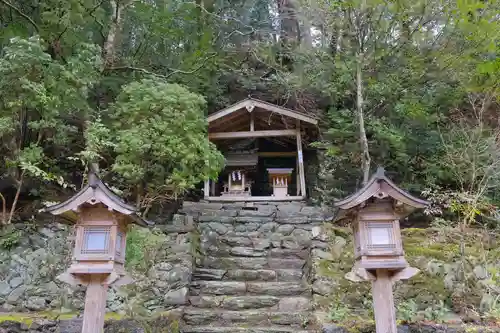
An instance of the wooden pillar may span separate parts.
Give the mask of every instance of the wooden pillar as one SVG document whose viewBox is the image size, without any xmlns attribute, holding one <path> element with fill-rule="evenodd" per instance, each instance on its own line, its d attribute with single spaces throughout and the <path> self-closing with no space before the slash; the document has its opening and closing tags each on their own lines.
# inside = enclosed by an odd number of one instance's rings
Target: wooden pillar
<svg viewBox="0 0 500 333">
<path fill-rule="evenodd" d="M 376 269 L 376 280 L 372 281 L 373 304 L 376 327 L 376 333 L 397 333 L 396 319 L 393 295 L 392 286 L 392 281 L 388 270 L 384 269 Z"/>
<path fill-rule="evenodd" d="M 209 197 L 210 193 L 209 191 L 210 189 L 210 184 L 209 186 L 210 180 L 205 180 L 204 185 L 204 196 L 205 198 Z"/>
<path fill-rule="evenodd" d="M 83 320 L 82 333 L 103 333 L 105 312 L 108 285 L 103 284 L 104 279 L 100 274 L 91 275 L 86 292 L 85 304 Z"/>
<path fill-rule="evenodd" d="M 210 183 L 210 194 L 211 196 L 215 196 L 216 185 L 216 181 L 212 180 Z"/>
<path fill-rule="evenodd" d="M 305 181 L 304 166 L 303 159 L 302 144 L 301 133 L 300 128 L 301 130 L 300 122 L 301 121 L 297 120 L 297 135 L 296 133 L 297 141 L 297 155 L 299 167 L 300 189 L 301 194 L 304 198 L 306 195 L 306 188 Z"/>
<path fill-rule="evenodd" d="M 299 196 L 300 194 L 300 181 L 299 168 L 299 164 L 298 153 L 297 151 L 296 160 L 296 189 L 297 187 L 296 195 Z"/>
</svg>

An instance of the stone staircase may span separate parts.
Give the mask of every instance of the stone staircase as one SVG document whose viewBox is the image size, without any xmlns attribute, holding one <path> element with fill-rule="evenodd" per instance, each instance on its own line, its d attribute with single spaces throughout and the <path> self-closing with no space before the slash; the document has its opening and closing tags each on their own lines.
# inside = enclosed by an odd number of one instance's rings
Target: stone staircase
<svg viewBox="0 0 500 333">
<path fill-rule="evenodd" d="M 184 311 L 183 318 L 184 324 L 183 333 L 221 333 L 228 332 L 275 333 L 309 333 L 315 331 L 310 327 L 312 310 L 312 289 L 307 280 L 307 276 L 312 239 L 311 234 L 312 224 L 309 215 L 299 215 L 280 220 L 284 216 L 279 210 L 279 206 L 270 205 L 266 206 L 262 205 L 250 210 L 241 206 L 222 207 L 215 204 L 204 204 L 204 209 L 194 213 L 200 235 L 199 252 L 189 291 L 189 305 Z"/>
</svg>

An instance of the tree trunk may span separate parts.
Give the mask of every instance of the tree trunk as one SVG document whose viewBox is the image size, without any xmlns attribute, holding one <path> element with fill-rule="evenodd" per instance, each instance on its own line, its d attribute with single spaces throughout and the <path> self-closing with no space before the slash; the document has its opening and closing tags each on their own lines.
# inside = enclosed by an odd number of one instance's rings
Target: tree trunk
<svg viewBox="0 0 500 333">
<path fill-rule="evenodd" d="M 369 180 L 371 160 L 365 126 L 364 117 L 363 106 L 364 102 L 363 93 L 362 68 L 364 59 L 363 58 L 363 53 L 359 52 L 357 56 L 356 75 L 357 96 L 357 100 L 356 104 L 359 126 L 359 136 L 361 148 L 362 155 L 361 160 L 361 168 L 363 175 L 363 184 L 366 184 Z"/>
<path fill-rule="evenodd" d="M 119 3 L 121 2 L 115 0 L 111 0 L 110 3 L 111 7 L 110 24 L 108 34 L 104 43 L 103 50 L 103 58 L 105 66 L 111 66 L 114 62 L 116 41 L 118 32 L 121 30 L 122 18 L 122 12 L 125 6 Z"/>
<path fill-rule="evenodd" d="M 11 208 L 8 220 L 7 219 L 7 224 L 10 224 L 12 221 L 19 198 L 21 190 L 23 185 L 24 177 L 24 171 L 22 171 L 19 178 L 18 182 L 18 186 L 16 192 Z"/>
</svg>

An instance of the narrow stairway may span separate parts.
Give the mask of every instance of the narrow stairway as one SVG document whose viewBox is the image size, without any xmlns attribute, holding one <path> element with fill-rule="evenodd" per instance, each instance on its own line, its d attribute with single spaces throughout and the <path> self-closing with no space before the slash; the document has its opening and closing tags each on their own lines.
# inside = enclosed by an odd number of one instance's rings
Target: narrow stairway
<svg viewBox="0 0 500 333">
<path fill-rule="evenodd" d="M 203 232 L 201 247 L 202 257 L 197 260 L 197 266 L 194 273 L 189 296 L 190 306 L 184 310 L 185 333 L 228 333 L 232 332 L 267 333 L 309 333 L 314 331 L 307 330 L 312 306 L 311 289 L 304 277 L 303 270 L 309 255 L 309 249 L 297 249 L 281 248 L 278 242 L 269 241 L 270 235 L 241 232 L 230 232 L 223 235 L 206 228 Z M 243 220 L 239 219 L 238 224 L 245 224 Z"/>
</svg>

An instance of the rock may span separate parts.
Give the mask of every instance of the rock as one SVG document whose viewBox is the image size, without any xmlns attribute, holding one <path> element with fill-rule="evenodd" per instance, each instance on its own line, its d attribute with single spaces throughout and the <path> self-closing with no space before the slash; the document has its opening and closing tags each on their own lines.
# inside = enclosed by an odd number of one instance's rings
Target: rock
<svg viewBox="0 0 500 333">
<path fill-rule="evenodd" d="M 179 289 L 167 292 L 167 293 L 164 297 L 164 303 L 167 305 L 184 305 L 188 303 L 188 287 L 184 287 Z"/>
<path fill-rule="evenodd" d="M 305 260 L 297 259 L 291 259 L 273 258 L 269 258 L 268 266 L 273 269 L 302 269 L 305 263 Z"/>
<path fill-rule="evenodd" d="M 299 213 L 302 209 L 302 206 L 299 204 L 281 204 L 277 206 L 278 213 L 289 215 L 295 214 Z"/>
<path fill-rule="evenodd" d="M 251 222 L 252 223 L 241 223 L 237 225 L 236 224 L 235 231 L 238 232 L 242 232 L 246 233 L 255 231 L 259 228 L 260 224 L 255 223 Z"/>
<path fill-rule="evenodd" d="M 193 275 L 193 279 L 200 280 L 222 280 L 222 279 L 226 273 L 226 270 L 212 269 L 207 269 L 199 268 L 197 269 L 196 269 Z"/>
<path fill-rule="evenodd" d="M 12 291 L 7 298 L 7 302 L 8 302 L 11 304 L 15 304 L 24 293 L 26 289 L 26 286 L 22 285 Z"/>
<path fill-rule="evenodd" d="M 330 295 L 334 287 L 332 282 L 328 280 L 322 278 L 315 280 L 312 286 L 312 289 L 314 293 L 324 296 L 326 296 Z"/>
<path fill-rule="evenodd" d="M 229 296 L 224 298 L 220 306 L 225 309 L 236 310 L 246 309 L 261 308 L 266 308 L 271 307 L 277 304 L 281 300 L 277 297 L 271 296 Z"/>
<path fill-rule="evenodd" d="M 229 280 L 244 281 L 252 281 L 256 280 L 265 281 L 271 281 L 276 280 L 277 276 L 277 272 L 273 270 L 254 270 L 237 269 L 233 270 L 228 270 L 225 278 Z"/>
<path fill-rule="evenodd" d="M 259 239 L 253 239 L 253 245 L 256 250 L 262 250 L 270 248 L 271 242 L 269 239 L 265 238 L 261 238 Z"/>
<path fill-rule="evenodd" d="M 10 287 L 14 289 L 23 284 L 24 280 L 22 277 L 16 277 L 12 279 L 9 282 Z"/>
<path fill-rule="evenodd" d="M 277 281 L 285 281 L 283 282 L 290 281 L 301 281 L 303 276 L 302 269 L 280 269 L 276 270 L 277 277 Z"/>
<path fill-rule="evenodd" d="M 322 231 L 321 227 L 319 226 L 314 226 L 311 231 L 313 239 L 316 239 L 321 235 Z"/>
<path fill-rule="evenodd" d="M 284 311 L 282 312 L 291 311 L 308 311 L 313 308 L 312 307 L 312 303 L 310 299 L 305 297 L 284 297 L 286 298 L 281 298 L 278 305 L 278 311 Z"/>
<path fill-rule="evenodd" d="M 221 239 L 222 242 L 230 246 L 252 246 L 253 244 L 252 239 L 251 239 L 247 237 L 227 237 Z"/>
<path fill-rule="evenodd" d="M 335 260 L 334 259 L 334 255 L 333 257 L 332 253 L 328 252 L 318 249 L 313 249 L 312 252 L 312 256 L 315 258 L 323 259 L 331 261 Z"/>
<path fill-rule="evenodd" d="M 234 247 L 230 249 L 230 254 L 235 256 L 252 257 L 262 257 L 266 255 L 267 253 L 263 251 L 255 249 L 256 248 L 250 247 Z"/>
<path fill-rule="evenodd" d="M 322 333 L 348 333 L 349 331 L 345 328 L 344 327 L 333 324 L 327 323 L 329 324 L 323 324 L 322 329 Z"/>
<path fill-rule="evenodd" d="M 488 278 L 488 272 L 486 268 L 480 265 L 474 267 L 473 272 L 477 279 L 481 279 L 480 280 Z"/>
<path fill-rule="evenodd" d="M 0 296 L 5 296 L 9 295 L 12 289 L 10 285 L 5 281 L 1 281 L 0 284 Z"/>
<path fill-rule="evenodd" d="M 258 230 L 263 233 L 269 233 L 274 231 L 277 226 L 277 223 L 273 222 L 268 222 L 270 223 L 266 223 L 261 226 L 260 227 Z"/>
<path fill-rule="evenodd" d="M 251 282 L 247 283 L 247 293 L 254 294 L 258 294 L 276 296 L 285 296 L 298 295 L 303 293 L 307 293 L 308 289 L 303 284 L 295 282 Z"/>
<path fill-rule="evenodd" d="M 292 225 L 288 224 L 284 224 L 279 226 L 276 231 L 277 232 L 281 234 L 286 236 L 291 234 L 290 233 L 296 228 Z"/>
<path fill-rule="evenodd" d="M 250 216 L 249 216 L 237 216 L 234 220 L 238 223 L 253 223 L 259 225 L 265 224 L 266 223 L 273 222 L 273 217 Z"/>
<path fill-rule="evenodd" d="M 35 296 L 28 298 L 25 305 L 28 309 L 36 311 L 43 310 L 45 309 L 47 305 L 46 302 L 45 298 Z"/>
<path fill-rule="evenodd" d="M 192 288 L 199 290 L 200 294 L 215 295 L 241 295 L 245 293 L 247 288 L 245 282 L 225 281 L 200 281 L 192 283 Z"/>
<path fill-rule="evenodd" d="M 210 228 L 219 234 L 222 235 L 226 234 L 228 231 L 229 230 L 227 226 L 221 223 L 216 222 L 212 222 L 208 224 Z"/>
</svg>

